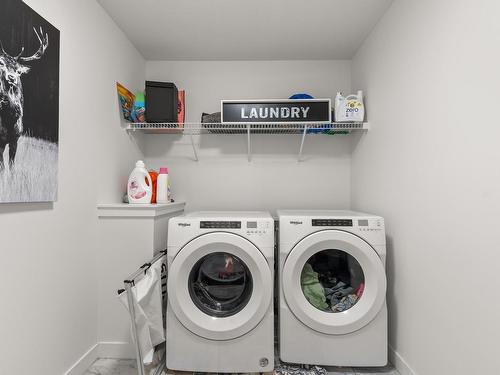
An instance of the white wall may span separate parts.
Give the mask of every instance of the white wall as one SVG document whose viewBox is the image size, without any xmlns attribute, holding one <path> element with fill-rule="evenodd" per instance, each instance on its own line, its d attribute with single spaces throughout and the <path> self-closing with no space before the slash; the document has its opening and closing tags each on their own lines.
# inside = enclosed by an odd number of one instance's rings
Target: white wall
<svg viewBox="0 0 500 375">
<path fill-rule="evenodd" d="M 61 31 L 59 190 L 58 202 L 51 204 L 1 204 L 0 211 L 2 280 L 0 287 L 2 306 L 0 313 L 1 351 L 0 374 L 62 374 L 97 341 L 97 291 L 96 268 L 97 202 L 119 201 L 124 181 L 133 162 L 139 155 L 138 149 L 120 128 L 120 120 L 117 108 L 115 81 L 120 81 L 131 88 L 139 88 L 144 78 L 144 61 L 96 2 L 71 0 L 28 0 L 27 3 Z"/>
<path fill-rule="evenodd" d="M 187 210 L 212 209 L 223 210 L 254 209 L 274 210 L 278 208 L 325 208 L 329 207 L 346 208 L 350 203 L 350 154 L 349 137 L 342 136 L 328 137 L 308 137 L 304 149 L 305 161 L 298 164 L 297 159 L 301 136 L 252 136 L 253 160 L 249 163 L 246 157 L 246 136 L 223 136 L 205 135 L 198 139 L 200 159 L 198 163 L 192 161 L 192 150 L 188 137 L 164 136 L 146 136 L 147 150 L 144 150 L 149 167 L 169 166 L 175 198 L 187 200 Z M 146 75 L 149 80 L 174 81 L 180 89 L 186 89 L 187 121 L 199 122 L 203 111 L 208 113 L 220 111 L 220 99 L 275 98 L 288 98 L 292 93 L 306 92 L 318 98 L 333 98 L 337 90 L 350 91 L 350 61 L 156 61 L 147 63 Z"/>
<path fill-rule="evenodd" d="M 500 284 L 498 274 L 500 259 L 499 244 L 500 170 L 498 163 L 500 159 L 498 109 L 500 79 L 499 24 L 500 3 L 494 0 L 470 1 L 464 0 L 420 1 L 396 0 L 354 58 L 352 72 L 353 86 L 366 90 L 368 115 L 373 130 L 355 140 L 352 163 L 352 208 L 373 212 L 385 216 L 388 233 L 390 343 L 403 360 L 419 375 L 448 374 L 498 374 L 500 359 L 498 355 L 500 303 L 497 297 Z M 409 370 L 399 360 L 400 369 Z"/>
</svg>

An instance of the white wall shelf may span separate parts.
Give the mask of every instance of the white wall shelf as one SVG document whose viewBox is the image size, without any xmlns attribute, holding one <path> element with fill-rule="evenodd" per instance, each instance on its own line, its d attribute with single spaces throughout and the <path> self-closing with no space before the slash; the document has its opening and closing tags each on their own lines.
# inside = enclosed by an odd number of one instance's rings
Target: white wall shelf
<svg viewBox="0 0 500 375">
<path fill-rule="evenodd" d="M 303 146 L 307 135 L 327 135 L 346 134 L 352 131 L 365 131 L 369 129 L 369 122 L 354 122 L 350 123 L 334 122 L 329 124 L 321 123 L 309 123 L 305 124 L 299 123 L 186 123 L 182 124 L 176 123 L 128 123 L 125 129 L 130 134 L 136 132 L 140 132 L 150 134 L 181 134 L 190 136 L 195 160 L 199 160 L 198 155 L 193 136 L 205 134 L 212 135 L 232 135 L 237 134 L 246 135 L 247 139 L 247 150 L 248 160 L 251 161 L 251 134 L 262 134 L 271 135 L 296 134 L 301 135 L 301 139 L 298 157 L 298 161 L 302 161 Z"/>
<path fill-rule="evenodd" d="M 97 204 L 97 213 L 99 218 L 108 217 L 132 217 L 139 218 L 141 217 L 152 218 L 175 214 L 183 211 L 185 207 L 186 202 L 171 202 L 173 203 L 159 204 L 139 204 L 119 203 Z"/>
</svg>

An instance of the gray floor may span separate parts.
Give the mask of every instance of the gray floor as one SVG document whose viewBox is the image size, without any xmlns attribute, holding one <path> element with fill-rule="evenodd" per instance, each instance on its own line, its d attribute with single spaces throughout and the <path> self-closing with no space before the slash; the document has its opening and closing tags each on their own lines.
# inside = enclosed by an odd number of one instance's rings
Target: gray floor
<svg viewBox="0 0 500 375">
<path fill-rule="evenodd" d="M 379 367 L 375 368 L 351 368 L 347 367 L 336 368 L 328 367 L 326 368 L 330 375 L 335 375 L 345 374 L 356 375 L 374 374 L 389 375 L 400 375 L 398 371 L 391 365 L 389 365 L 382 368 Z"/>
<path fill-rule="evenodd" d="M 136 362 L 135 360 L 115 359 L 98 359 L 83 375 L 137 375 Z"/>
<path fill-rule="evenodd" d="M 84 375 L 137 375 L 136 364 L 135 360 L 113 359 L 98 359 L 85 373 Z M 327 368 L 329 374 L 334 375 L 346 374 L 355 375 L 375 374 L 392 375 L 399 375 L 399 372 L 391 366 L 389 366 L 382 368 L 344 368 L 346 367 L 338 368 Z"/>
</svg>

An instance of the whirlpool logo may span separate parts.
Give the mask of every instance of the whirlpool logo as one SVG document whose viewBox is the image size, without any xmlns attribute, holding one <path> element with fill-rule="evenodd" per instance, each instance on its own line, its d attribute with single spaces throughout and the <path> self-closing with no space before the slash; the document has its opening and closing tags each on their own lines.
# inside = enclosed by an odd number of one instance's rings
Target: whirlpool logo
<svg viewBox="0 0 500 375">
<path fill-rule="evenodd" d="M 290 221 L 290 224 L 295 225 L 301 225 L 304 223 L 301 221 Z"/>
<path fill-rule="evenodd" d="M 178 226 L 183 227 L 189 227 L 192 225 L 189 223 L 178 223 Z"/>
</svg>

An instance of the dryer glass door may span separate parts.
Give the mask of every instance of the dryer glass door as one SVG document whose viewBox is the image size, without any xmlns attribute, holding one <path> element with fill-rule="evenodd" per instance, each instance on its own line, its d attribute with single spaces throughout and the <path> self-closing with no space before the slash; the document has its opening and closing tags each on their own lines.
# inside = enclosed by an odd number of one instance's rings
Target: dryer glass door
<svg viewBox="0 0 500 375">
<path fill-rule="evenodd" d="M 259 249 L 249 241 L 238 235 L 226 232 L 212 232 L 200 236 L 187 243 L 171 261 L 167 285 L 169 303 L 175 315 L 184 326 L 196 335 L 213 340 L 227 340 L 239 337 L 247 333 L 259 324 L 270 307 L 272 296 L 272 271 L 266 259 Z"/>
<path fill-rule="evenodd" d="M 353 307 L 363 295 L 365 279 L 362 268 L 357 260 L 351 254 L 339 249 L 325 249 L 314 254 L 307 260 L 302 269 L 301 276 L 301 286 L 303 294 L 311 305 L 324 312 L 333 313 L 338 313 L 346 311 Z"/>
<path fill-rule="evenodd" d="M 284 263 L 282 275 L 282 287 L 286 302 L 295 316 L 307 326 L 322 333 L 331 334 L 344 334 L 356 331 L 370 322 L 378 313 L 385 302 L 386 282 L 384 265 L 373 248 L 362 239 L 348 232 L 337 230 L 324 230 L 312 234 L 299 241 L 290 252 Z"/>
</svg>

